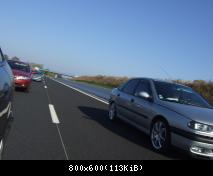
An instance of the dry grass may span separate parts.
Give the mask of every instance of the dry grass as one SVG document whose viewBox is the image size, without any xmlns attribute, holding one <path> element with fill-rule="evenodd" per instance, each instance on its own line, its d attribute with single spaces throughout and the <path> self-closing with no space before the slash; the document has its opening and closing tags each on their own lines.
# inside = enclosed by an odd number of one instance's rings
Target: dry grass
<svg viewBox="0 0 213 176">
<path fill-rule="evenodd" d="M 83 76 L 75 78 L 74 79 L 74 80 L 84 82 L 90 83 L 106 87 L 112 88 L 117 87 L 121 84 L 127 81 L 129 79 L 126 77 L 114 77 L 98 75 L 99 76 Z"/>
</svg>

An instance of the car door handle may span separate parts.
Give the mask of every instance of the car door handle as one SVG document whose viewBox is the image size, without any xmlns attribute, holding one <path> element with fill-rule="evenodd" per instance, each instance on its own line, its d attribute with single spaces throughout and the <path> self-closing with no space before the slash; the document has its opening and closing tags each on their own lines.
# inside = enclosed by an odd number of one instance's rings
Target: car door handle
<svg viewBox="0 0 213 176">
<path fill-rule="evenodd" d="M 136 104 L 136 107 L 141 108 L 143 106 L 140 104 Z"/>
<path fill-rule="evenodd" d="M 132 104 L 133 103 L 136 101 L 133 99 L 130 100 Z"/>
</svg>

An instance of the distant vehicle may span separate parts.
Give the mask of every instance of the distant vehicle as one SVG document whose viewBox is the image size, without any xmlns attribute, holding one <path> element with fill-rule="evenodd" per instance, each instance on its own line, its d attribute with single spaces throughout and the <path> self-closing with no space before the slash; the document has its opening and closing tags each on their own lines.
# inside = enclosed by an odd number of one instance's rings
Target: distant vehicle
<svg viewBox="0 0 213 176">
<path fill-rule="evenodd" d="M 112 90 L 109 102 L 109 117 L 111 121 L 117 117 L 136 127 L 150 136 L 150 140 L 152 145 L 155 150 L 165 152 L 169 148 L 170 144 L 185 150 L 194 155 L 206 157 L 213 159 L 213 107 L 202 97 L 191 88 L 178 84 L 167 82 L 146 78 L 139 78 L 137 79 L 131 79 L 126 83 L 117 88 Z"/>
<path fill-rule="evenodd" d="M 37 71 L 33 71 L 32 74 L 32 80 L 38 82 L 39 82 L 43 81 L 44 77 L 44 76 L 43 72 L 39 71 L 35 70 Z"/>
<path fill-rule="evenodd" d="M 15 83 L 15 87 L 21 88 L 26 90 L 29 91 L 31 84 L 32 78 L 32 74 L 31 69 L 29 64 L 19 61 L 8 60 L 8 63 L 12 69 L 14 75 Z"/>
<path fill-rule="evenodd" d="M 11 70 L 7 62 L 4 58 L 1 49 L 0 50 L 0 158 L 1 160 L 3 149 L 3 147 L 5 142 L 6 132 L 8 132 L 8 131 L 12 117 L 12 112 L 13 86 L 13 75 Z"/>
</svg>

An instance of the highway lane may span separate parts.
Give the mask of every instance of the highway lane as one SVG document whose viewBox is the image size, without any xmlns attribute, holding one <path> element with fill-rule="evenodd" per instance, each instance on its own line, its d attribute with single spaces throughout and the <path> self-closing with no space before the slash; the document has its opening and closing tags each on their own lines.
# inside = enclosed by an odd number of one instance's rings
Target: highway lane
<svg viewBox="0 0 213 176">
<path fill-rule="evenodd" d="M 15 116 L 13 124 L 5 145 L 5 149 L 3 157 L 4 160 L 47 160 L 62 160 L 66 159 L 61 143 L 58 133 L 57 129 L 53 123 L 52 123 L 48 107 L 48 101 L 43 84 L 41 83 L 33 83 L 31 92 L 27 93 L 22 91 L 15 91 L 14 100 L 14 116 Z"/>
<path fill-rule="evenodd" d="M 120 121 L 114 123 L 108 120 L 108 106 L 105 104 L 94 99 L 48 79 L 47 84 L 52 101 L 55 106 L 56 110 L 59 115 L 60 121 L 61 122 L 60 127 L 61 131 L 70 159 L 134 159 L 138 160 L 149 159 L 184 159 L 186 156 L 174 150 L 166 155 L 159 154 L 152 151 L 151 148 L 148 137 L 132 127 Z"/>
<path fill-rule="evenodd" d="M 148 137 L 139 131 L 121 121 L 114 122 L 108 121 L 108 106 L 104 103 L 47 78 L 46 83 L 46 90 L 42 83 L 33 83 L 32 90 L 29 94 L 19 91 L 15 93 L 15 119 L 10 133 L 7 140 L 3 159 L 53 159 L 57 160 L 64 159 L 76 160 L 113 159 L 130 159 L 141 160 L 152 159 L 156 160 L 161 159 L 188 159 L 188 156 L 182 153 L 177 150 L 173 149 L 167 154 L 163 154 L 155 153 L 151 148 Z M 60 124 L 54 124 L 52 121 L 49 108 L 50 102 L 54 107 Z"/>
</svg>

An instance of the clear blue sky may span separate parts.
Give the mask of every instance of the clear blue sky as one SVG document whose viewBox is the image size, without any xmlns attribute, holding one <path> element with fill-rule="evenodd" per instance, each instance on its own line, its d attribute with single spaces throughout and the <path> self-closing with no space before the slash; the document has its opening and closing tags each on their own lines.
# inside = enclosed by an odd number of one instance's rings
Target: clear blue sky
<svg viewBox="0 0 213 176">
<path fill-rule="evenodd" d="M 42 63 L 48 68 L 53 70 L 71 74 L 82 75 L 94 75 L 99 74 L 125 76 L 143 76 L 159 78 L 167 78 L 166 72 L 174 78 L 189 79 L 213 79 L 213 0 L 0 0 L 1 6 L 0 44 L 4 51 L 10 56 L 16 55 L 26 61 L 30 61 Z"/>
</svg>

